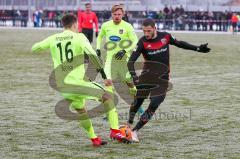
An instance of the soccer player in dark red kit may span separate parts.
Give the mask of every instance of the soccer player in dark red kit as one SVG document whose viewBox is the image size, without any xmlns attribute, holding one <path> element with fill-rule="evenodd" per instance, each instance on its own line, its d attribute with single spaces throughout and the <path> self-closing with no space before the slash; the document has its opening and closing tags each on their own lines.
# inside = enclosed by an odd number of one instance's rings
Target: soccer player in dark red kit
<svg viewBox="0 0 240 159">
<path fill-rule="evenodd" d="M 135 98 L 130 108 L 129 115 L 128 124 L 131 128 L 133 123 L 136 112 L 143 103 L 146 98 L 150 97 L 150 103 L 148 107 L 145 112 L 141 115 L 140 119 L 132 130 L 132 140 L 135 142 L 139 142 L 138 138 L 137 133 L 151 118 L 154 114 L 156 110 L 159 106 L 165 99 L 166 93 L 169 87 L 169 72 L 170 74 L 169 65 L 169 45 L 174 45 L 180 48 L 196 51 L 200 53 L 207 53 L 211 50 L 206 46 L 209 44 L 203 44 L 199 46 L 196 46 L 183 41 L 179 41 L 173 37 L 170 33 L 157 31 L 156 29 L 154 20 L 150 19 L 146 19 L 143 23 L 143 31 L 144 35 L 138 42 L 136 50 L 132 53 L 128 63 L 128 68 L 135 84 L 137 88 L 137 93 Z M 141 75 L 138 77 L 135 71 L 134 64 L 138 58 L 142 54 L 145 59 L 142 70 Z"/>
<path fill-rule="evenodd" d="M 93 11 L 91 11 L 92 6 L 91 3 L 86 3 L 85 6 L 85 11 L 78 10 L 78 26 L 79 32 L 81 32 L 86 36 L 90 43 L 92 43 L 93 39 L 93 23 L 95 26 L 95 32 L 96 38 L 98 35 L 98 19 L 96 15 Z"/>
</svg>

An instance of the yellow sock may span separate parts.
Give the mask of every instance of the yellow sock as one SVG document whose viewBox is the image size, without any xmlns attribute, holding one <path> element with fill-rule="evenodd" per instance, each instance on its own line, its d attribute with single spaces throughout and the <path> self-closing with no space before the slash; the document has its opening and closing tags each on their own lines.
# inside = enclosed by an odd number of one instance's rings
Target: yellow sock
<svg viewBox="0 0 240 159">
<path fill-rule="evenodd" d="M 115 106 L 113 101 L 112 100 L 108 100 L 103 103 L 104 105 L 105 111 L 107 115 L 109 124 L 110 126 L 110 128 L 115 129 L 119 129 L 118 116 L 118 114 Z"/>
<path fill-rule="evenodd" d="M 80 116 L 80 124 L 84 129 L 88 135 L 89 138 L 95 138 L 97 137 L 94 132 L 94 128 L 93 128 L 91 120 L 89 119 L 87 113 L 81 113 Z"/>
</svg>

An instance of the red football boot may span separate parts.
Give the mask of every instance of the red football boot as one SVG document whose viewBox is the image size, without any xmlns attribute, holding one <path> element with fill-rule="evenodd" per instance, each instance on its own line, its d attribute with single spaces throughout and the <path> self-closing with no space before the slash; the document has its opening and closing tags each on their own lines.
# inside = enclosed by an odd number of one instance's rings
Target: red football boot
<svg viewBox="0 0 240 159">
<path fill-rule="evenodd" d="M 91 139 L 93 146 L 99 147 L 98 146 L 106 145 L 108 143 L 105 141 L 101 141 L 103 140 L 99 137 L 95 137 L 97 138 L 93 138 Z"/>
</svg>

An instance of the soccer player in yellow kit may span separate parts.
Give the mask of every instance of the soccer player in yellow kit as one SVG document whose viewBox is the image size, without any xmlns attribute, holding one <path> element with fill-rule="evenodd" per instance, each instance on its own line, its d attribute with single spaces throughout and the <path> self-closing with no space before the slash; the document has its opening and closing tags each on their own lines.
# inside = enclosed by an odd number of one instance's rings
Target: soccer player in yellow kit
<svg viewBox="0 0 240 159">
<path fill-rule="evenodd" d="M 136 91 L 136 89 L 133 83 L 127 67 L 127 62 L 132 52 L 136 46 L 138 39 L 134 29 L 131 24 L 126 22 L 122 19 L 124 14 L 124 10 L 122 6 L 123 5 L 114 5 L 111 10 L 112 14 L 112 20 L 109 21 L 102 24 L 101 29 L 99 35 L 97 39 L 97 53 L 100 58 L 101 54 L 101 43 L 104 37 L 106 38 L 106 42 L 104 46 L 104 48 L 106 51 L 106 59 L 104 69 L 108 78 L 113 80 L 117 78 L 119 76 L 121 81 L 126 83 L 129 88 L 129 90 L 130 94 L 135 95 Z M 113 91 L 113 90 L 112 86 L 111 86 L 107 88 L 108 90 Z M 139 111 L 140 113 L 144 111 L 140 107 Z"/>
<path fill-rule="evenodd" d="M 100 137 L 97 137 L 95 133 L 91 122 L 85 109 L 85 99 L 97 99 L 103 103 L 107 116 L 109 120 L 110 130 L 110 138 L 118 140 L 120 142 L 128 142 L 125 136 L 124 137 L 119 129 L 118 116 L 115 106 L 112 99 L 112 94 L 106 90 L 98 84 L 85 79 L 84 78 L 85 73 L 84 62 L 84 52 L 88 54 L 90 59 L 100 71 L 101 74 L 104 80 L 105 85 L 108 86 L 112 85 L 112 81 L 106 78 L 106 75 L 100 62 L 95 51 L 94 51 L 86 37 L 82 33 L 78 33 L 78 28 L 77 17 L 72 14 L 68 14 L 62 17 L 62 23 L 64 27 L 64 32 L 55 34 L 33 45 L 32 52 L 39 52 L 43 50 L 50 49 L 54 66 L 56 83 L 58 89 L 67 101 L 71 101 L 70 106 L 76 110 L 79 114 L 80 121 L 80 125 L 84 128 L 92 142 L 94 146 L 99 146 L 107 144 L 107 141 L 102 141 Z M 72 88 L 80 88 L 77 91 Z M 62 77 L 64 73 L 66 75 L 63 79 Z"/>
</svg>

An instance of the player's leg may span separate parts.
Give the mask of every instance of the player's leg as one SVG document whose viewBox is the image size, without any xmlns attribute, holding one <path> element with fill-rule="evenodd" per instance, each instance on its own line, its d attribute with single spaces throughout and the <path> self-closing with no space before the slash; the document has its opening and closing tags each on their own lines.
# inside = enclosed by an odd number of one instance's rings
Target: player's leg
<svg viewBox="0 0 240 159">
<path fill-rule="evenodd" d="M 119 129 L 118 114 L 114 103 L 112 97 L 111 93 L 107 93 L 106 91 L 102 97 L 102 99 L 105 111 L 107 115 L 108 120 L 110 128 L 110 138 L 114 140 L 118 140 L 120 142 L 126 143 L 130 143 L 131 141 L 125 137 Z"/>
<path fill-rule="evenodd" d="M 120 75 L 120 80 L 126 84 L 129 88 L 129 94 L 133 96 L 135 96 L 137 91 L 137 90 L 132 80 L 132 78 L 130 74 L 127 66 L 128 59 L 129 58 L 125 57 L 121 60 L 116 62 L 116 70 L 114 71 L 118 72 L 119 77 Z M 122 69 L 119 69 L 120 68 Z"/>
<path fill-rule="evenodd" d="M 87 29 L 83 28 L 82 31 L 82 32 L 86 37 L 89 41 L 91 44 L 92 42 L 92 40 L 89 36 L 89 29 Z M 85 52 L 84 57 L 84 61 L 85 63 L 89 63 L 89 58 L 87 54 Z"/>
<path fill-rule="evenodd" d="M 115 80 L 117 77 L 117 73 L 114 69 L 116 66 L 112 60 L 112 59 L 107 57 L 104 65 L 104 70 L 107 77 L 107 79 Z M 105 88 L 107 89 L 106 90 L 110 92 L 114 92 L 114 88 L 113 86 L 109 86 Z"/>
<path fill-rule="evenodd" d="M 129 114 L 128 122 L 130 126 L 131 124 L 132 126 L 134 119 L 134 118 L 137 112 L 143 103 L 145 99 L 146 98 L 135 98 L 133 102 L 130 107 Z"/>
<path fill-rule="evenodd" d="M 129 94 L 133 96 L 134 97 L 136 96 L 137 90 L 137 89 L 133 82 L 132 78 L 130 74 L 127 66 L 127 62 L 126 60 L 123 60 L 117 64 L 120 64 L 118 68 L 123 68 L 120 70 L 118 70 L 120 77 L 120 78 L 129 88 Z M 138 113 L 141 115 L 144 111 L 143 107 L 141 105 L 138 109 Z"/>
<path fill-rule="evenodd" d="M 116 137 L 112 135 L 112 131 L 119 131 L 118 128 L 118 114 L 117 114 L 115 105 L 113 101 L 112 96 L 110 93 L 105 91 L 103 87 L 102 87 L 98 84 L 94 82 L 90 82 L 82 81 L 81 84 L 85 86 L 81 89 L 79 89 L 79 94 L 75 94 L 78 92 L 71 93 L 73 94 L 67 93 L 62 93 L 65 98 L 72 101 L 71 107 L 77 110 L 80 114 L 80 124 L 84 129 L 85 130 L 95 146 L 99 146 L 103 144 L 105 144 L 101 139 L 96 137 L 90 118 L 89 118 L 87 113 L 84 109 L 84 103 L 81 99 L 82 97 L 90 99 L 99 99 L 103 104 L 105 112 L 109 117 L 109 123 L 111 130 L 111 138 L 112 136 L 122 142 L 122 138 L 124 138 L 124 136 L 119 136 L 119 135 Z"/>
<path fill-rule="evenodd" d="M 85 109 L 86 108 L 79 108 L 81 107 L 81 103 L 78 104 L 76 101 L 73 105 L 77 105 L 76 106 L 75 110 L 77 111 L 79 115 L 80 123 L 81 126 L 85 131 L 88 135 L 89 138 L 91 139 L 93 146 L 99 146 L 107 144 L 107 142 L 102 140 L 102 139 L 95 134 L 91 119 L 89 117 Z"/>
<path fill-rule="evenodd" d="M 88 39 L 91 44 L 93 41 L 93 29 L 89 29 L 88 32 Z"/>
<path fill-rule="evenodd" d="M 132 129 L 137 131 L 139 130 L 150 120 L 153 115 L 160 104 L 164 101 L 165 97 L 165 95 L 161 95 L 163 96 L 151 97 L 149 106 L 148 107 L 140 118 L 139 122 L 136 125 L 136 126 Z"/>
<path fill-rule="evenodd" d="M 107 57 L 106 56 L 106 60 L 104 64 L 104 70 L 107 77 L 107 79 L 115 80 L 116 78 L 116 74 L 113 70 L 112 72 L 113 67 L 112 66 L 112 62 L 111 58 Z M 105 86 L 105 89 L 110 92 L 113 93 L 114 91 L 114 87 L 112 86 Z M 106 116 L 102 118 L 104 119 L 102 120 L 106 120 L 106 121 L 108 120 L 108 116 Z"/>
<path fill-rule="evenodd" d="M 110 138 L 118 140 L 120 142 L 130 142 L 126 137 L 122 135 L 121 131 L 119 130 L 118 115 L 115 104 L 114 105 L 113 96 L 114 94 L 111 92 L 106 91 L 102 86 L 94 82 L 89 82 L 89 87 L 92 85 L 93 88 L 98 88 L 98 95 L 95 95 L 95 97 L 97 97 L 101 100 L 102 104 L 103 102 L 104 110 L 108 118 L 108 120 L 110 128 Z M 92 94 L 96 94 L 97 91 L 96 91 Z M 99 92 L 101 91 L 102 93 Z"/>
<path fill-rule="evenodd" d="M 118 116 L 115 105 L 113 99 L 114 94 L 105 90 L 101 85 L 95 82 L 85 82 L 84 85 L 90 90 L 92 90 L 90 93 L 87 89 L 85 93 L 88 93 L 89 97 L 87 98 L 91 98 L 91 96 L 96 97 L 102 102 L 104 107 L 104 111 L 107 115 L 109 118 L 109 124 L 111 129 L 118 129 Z"/>
<path fill-rule="evenodd" d="M 92 36 L 90 36 L 94 34 L 92 33 L 91 35 L 91 29 L 88 29 L 84 28 L 83 27 L 82 32 L 86 37 L 89 41 L 91 44 L 92 42 Z"/>
<path fill-rule="evenodd" d="M 71 101 L 70 107 L 73 109 L 75 109 L 79 115 L 79 121 L 80 125 L 84 130 L 88 136 L 89 138 L 92 142 L 93 146 L 99 146 L 107 144 L 107 142 L 106 141 L 102 141 L 100 137 L 96 137 L 98 136 L 95 134 L 91 119 L 89 117 L 87 112 L 85 108 L 85 96 L 77 95 L 78 94 L 63 93 L 62 95 L 69 101 Z"/>
<path fill-rule="evenodd" d="M 132 140 L 135 142 L 139 142 L 138 135 L 137 137 L 138 132 L 152 117 L 159 106 L 164 100 L 165 99 L 165 95 L 160 96 L 152 97 L 151 97 L 149 106 L 148 107 L 145 111 L 141 116 L 139 121 L 138 122 L 132 130 L 133 131 L 132 134 Z"/>
</svg>

